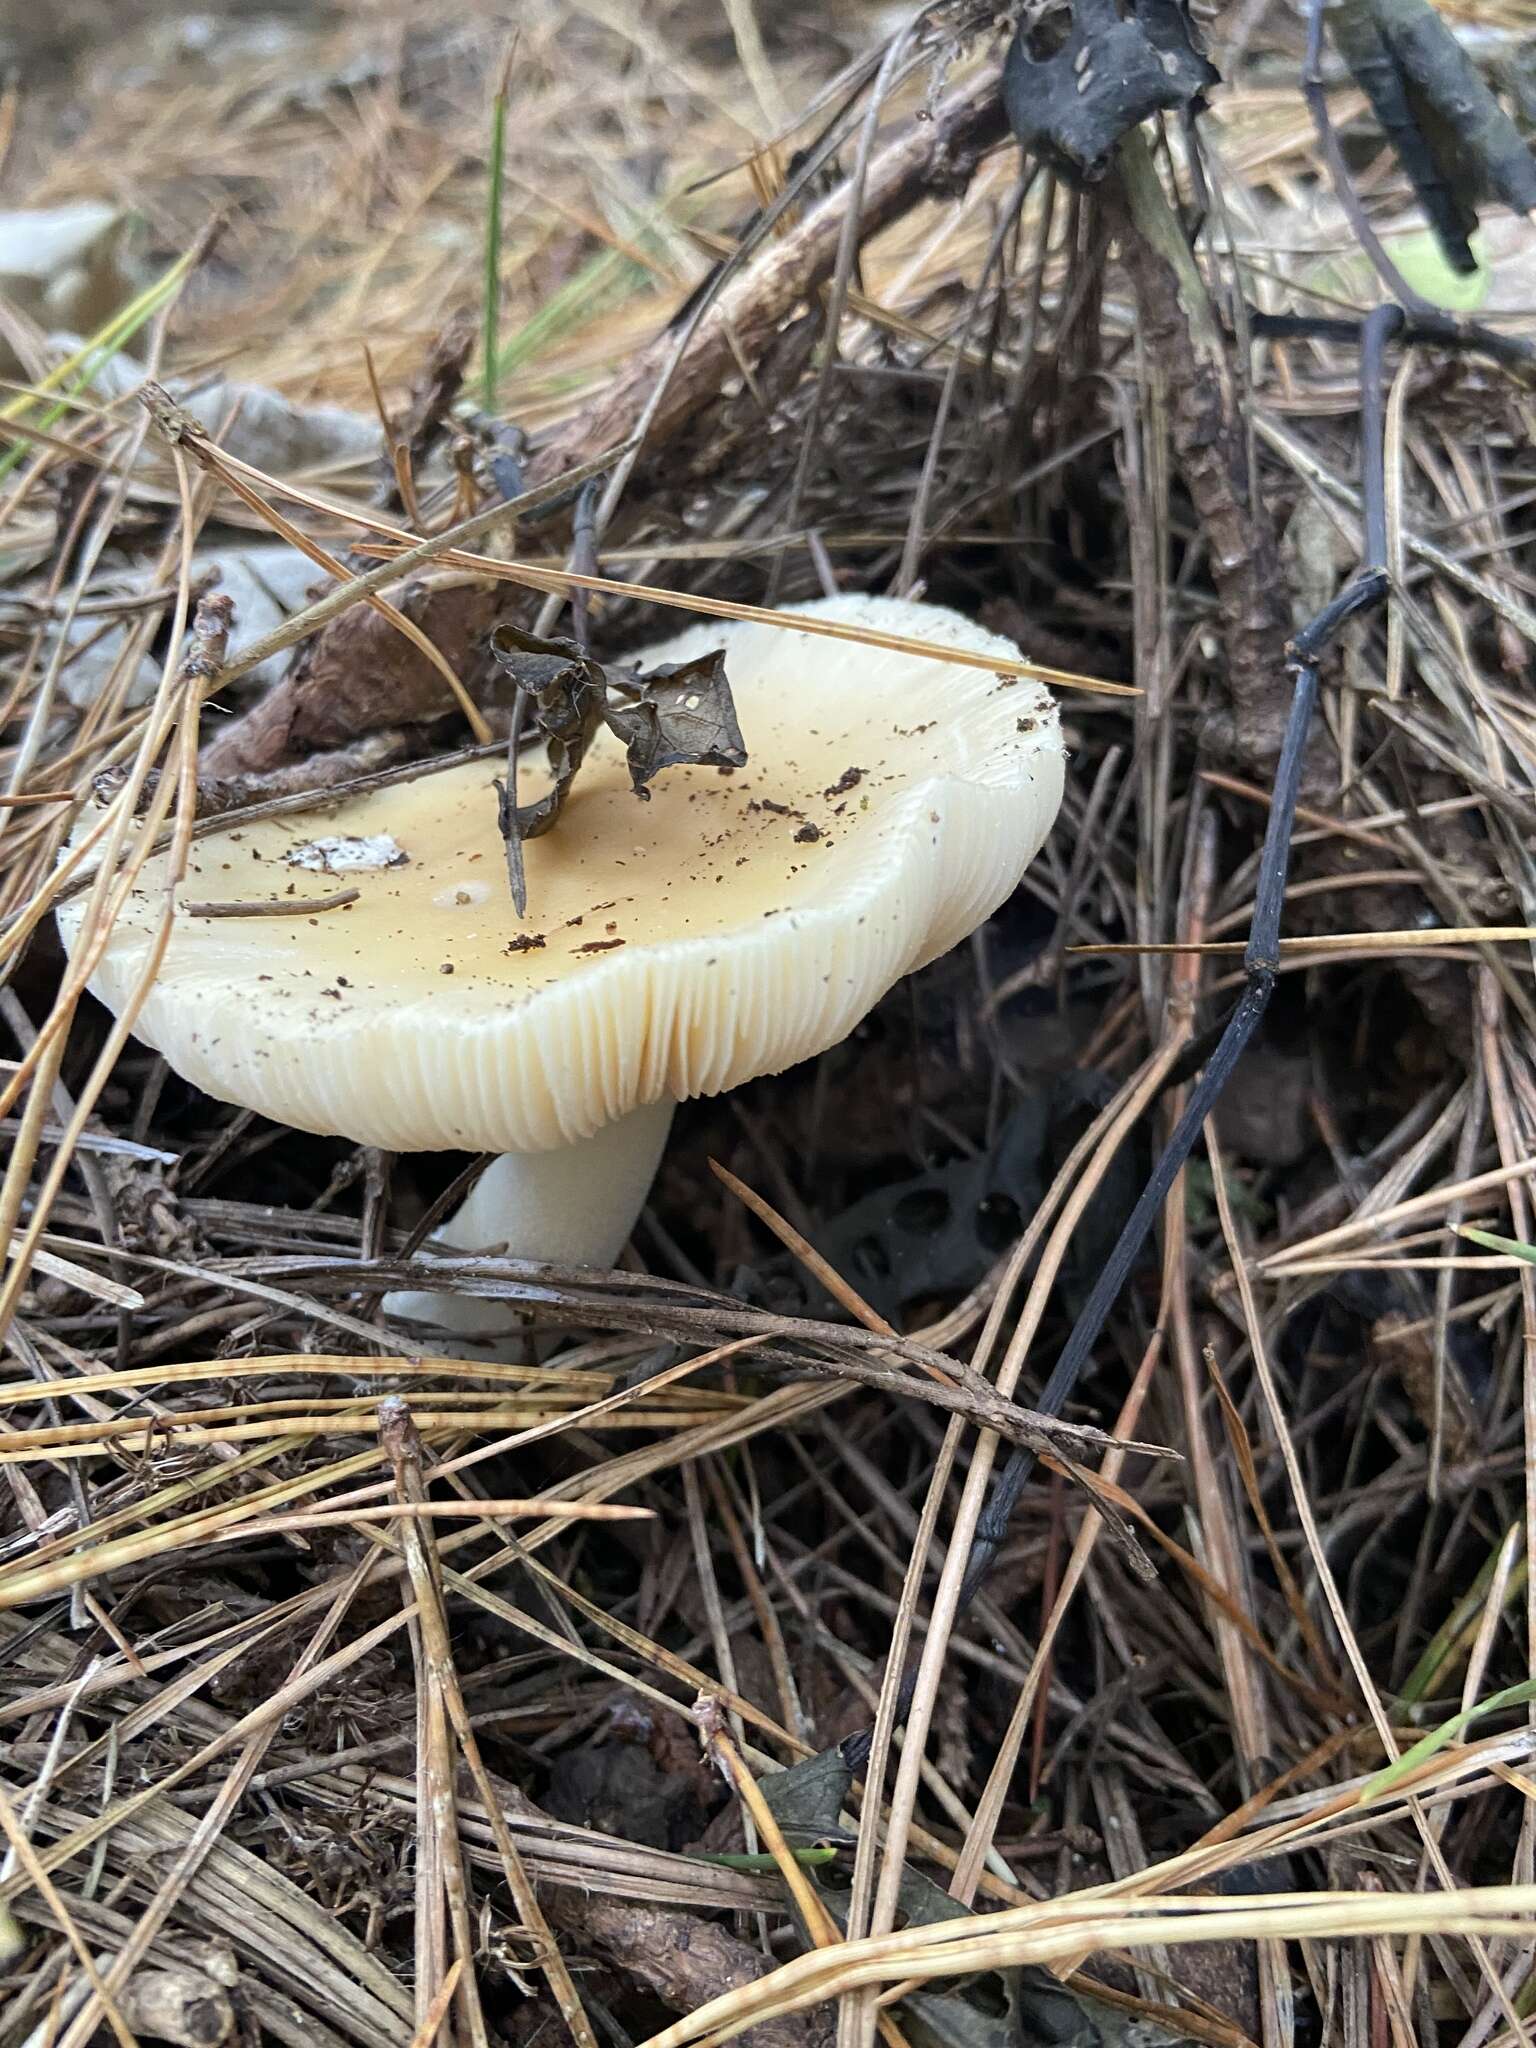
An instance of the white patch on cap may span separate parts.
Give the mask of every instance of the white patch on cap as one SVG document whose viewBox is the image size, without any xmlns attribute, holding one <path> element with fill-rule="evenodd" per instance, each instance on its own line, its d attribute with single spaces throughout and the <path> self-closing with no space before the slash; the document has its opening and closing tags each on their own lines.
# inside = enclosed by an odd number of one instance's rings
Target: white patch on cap
<svg viewBox="0 0 1536 2048">
<path fill-rule="evenodd" d="M 409 856 L 391 834 L 378 834 L 364 837 L 343 835 L 322 837 L 293 847 L 284 857 L 287 863 L 314 872 L 335 874 L 391 868 L 407 863 Z"/>
<path fill-rule="evenodd" d="M 491 894 L 490 884 L 477 879 L 454 883 L 436 892 L 432 898 L 434 907 L 442 909 L 460 909 L 485 902 Z"/>
</svg>

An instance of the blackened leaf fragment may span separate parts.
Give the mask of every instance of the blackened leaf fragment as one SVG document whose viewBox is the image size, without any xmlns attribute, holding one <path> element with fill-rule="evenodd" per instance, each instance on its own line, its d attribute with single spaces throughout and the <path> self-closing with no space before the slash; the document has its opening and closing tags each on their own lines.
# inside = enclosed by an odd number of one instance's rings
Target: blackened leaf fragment
<svg viewBox="0 0 1536 2048">
<path fill-rule="evenodd" d="M 1159 111 L 1198 110 L 1205 92 L 1219 76 L 1196 46 L 1183 0 L 1131 0 L 1123 12 L 1116 0 L 1070 0 L 1064 37 L 1049 54 L 1036 54 L 1039 36 L 1053 26 L 1052 18 L 1028 13 L 1016 33 L 1005 63 L 1002 92 L 1009 123 L 1019 141 L 1073 183 L 1092 182 L 1104 173 L 1115 145 L 1126 132 Z"/>
<path fill-rule="evenodd" d="M 527 891 L 522 842 L 542 835 L 554 824 L 591 738 L 601 719 L 604 700 L 604 674 L 572 640 L 541 638 L 504 623 L 491 635 L 493 659 L 519 688 L 509 744 L 508 781 L 497 780 L 498 828 L 505 844 L 509 885 L 518 917 L 527 914 Z M 529 718 L 545 739 L 554 783 L 550 792 L 530 805 L 516 802 L 517 746 L 525 720 Z"/>
<path fill-rule="evenodd" d="M 594 660 L 572 639 L 539 637 L 504 623 L 490 638 L 493 658 L 518 687 L 507 782 L 497 781 L 498 827 L 506 845 L 509 881 L 519 917 L 527 910 L 522 842 L 545 834 L 558 818 L 577 772 L 600 724 L 606 723 L 625 747 L 635 794 L 648 801 L 647 783 L 662 769 L 683 763 L 738 768 L 748 761 L 720 649 L 683 664 L 664 664 L 647 674 Z M 547 794 L 528 805 L 516 802 L 516 753 L 519 733 L 530 723 L 545 739 L 554 784 Z"/>
<path fill-rule="evenodd" d="M 746 765 L 747 756 L 725 670 L 724 651 L 717 650 L 683 664 L 665 664 L 633 681 L 621 670 L 609 672 L 640 693 L 631 703 L 610 702 L 605 715 L 609 727 L 626 747 L 631 778 L 637 795 L 649 799 L 645 784 L 662 769 L 684 763 L 736 768 Z"/>
<path fill-rule="evenodd" d="M 1387 135 L 1452 267 L 1466 275 L 1478 267 L 1468 239 L 1477 222 L 1476 200 L 1491 195 L 1521 213 L 1536 210 L 1536 160 L 1471 59 L 1428 0 L 1341 0 L 1328 14 L 1334 40 Z"/>
<path fill-rule="evenodd" d="M 1368 3 L 1339 7 L 1331 24 L 1334 39 L 1356 82 L 1366 94 L 1377 119 L 1406 173 L 1450 265 L 1461 275 L 1470 275 L 1477 267 L 1468 239 L 1477 222 L 1476 210 L 1448 182 L 1411 105 L 1406 79 Z"/>
<path fill-rule="evenodd" d="M 555 787 L 536 803 L 511 807 L 518 834 L 523 839 L 538 837 L 553 825 L 585 752 L 604 715 L 605 679 L 601 666 L 583 654 L 574 641 L 558 638 L 545 639 L 504 624 L 491 635 L 491 649 L 496 662 L 524 691 L 527 714 L 545 739 Z"/>
<path fill-rule="evenodd" d="M 789 1769 L 768 1775 L 760 1781 L 765 1801 L 789 1840 L 797 1844 L 843 1838 L 841 1814 L 852 1786 L 854 1773 L 842 1755 L 841 1746 L 835 1746 L 803 1760 Z"/>
</svg>

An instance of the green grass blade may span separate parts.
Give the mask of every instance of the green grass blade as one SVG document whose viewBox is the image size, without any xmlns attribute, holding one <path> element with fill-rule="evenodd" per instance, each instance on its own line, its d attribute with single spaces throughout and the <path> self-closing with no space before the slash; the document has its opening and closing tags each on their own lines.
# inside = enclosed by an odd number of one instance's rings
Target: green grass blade
<svg viewBox="0 0 1536 2048">
<path fill-rule="evenodd" d="M 1457 1661 L 1467 1653 L 1467 1638 L 1480 1619 L 1484 1603 L 1507 1539 L 1507 1533 L 1494 1544 L 1470 1587 L 1456 1602 L 1449 1617 L 1443 1622 L 1401 1689 L 1400 1697 L 1404 1703 L 1417 1703 L 1431 1696 L 1443 1668 L 1462 1645 Z M 1525 1584 L 1527 1561 L 1521 1556 L 1509 1574 L 1504 1593 L 1506 1607 L 1517 1595 Z"/>
<path fill-rule="evenodd" d="M 592 257 L 501 345 L 497 366 L 498 375 L 506 375 L 534 357 L 561 333 L 585 317 L 590 317 L 613 298 L 619 285 L 639 275 L 638 268 L 618 250 L 604 249 Z"/>
<path fill-rule="evenodd" d="M 117 313 L 110 317 L 73 355 L 55 367 L 31 392 L 17 395 L 0 408 L 0 420 L 14 424 L 23 435 L 28 423 L 47 430 L 69 410 L 69 402 L 88 386 L 98 370 L 113 358 L 180 288 L 201 254 L 200 248 L 182 253 L 160 276 Z M 19 437 L 0 459 L 1 482 L 23 457 L 29 443 Z M 26 417 L 53 392 L 61 394 L 40 416 L 28 421 Z"/>
<path fill-rule="evenodd" d="M 1469 1226 L 1457 1226 L 1458 1235 L 1484 1248 L 1515 1257 L 1527 1263 L 1536 1264 L 1536 1247 L 1513 1240 Z"/>
<path fill-rule="evenodd" d="M 516 51 L 515 35 L 507 52 L 492 105 L 492 114 L 484 255 L 482 358 L 482 395 L 485 412 L 495 415 L 501 366 L 497 355 L 500 320 L 500 269 L 502 238 L 506 129 L 512 67 Z"/>
<path fill-rule="evenodd" d="M 1369 1779 L 1359 1795 L 1358 1803 L 1363 1804 L 1387 1791 L 1431 1757 L 1458 1739 L 1467 1728 L 1483 1715 L 1536 1700 L 1536 1679 L 1529 1679 L 1506 1688 L 1464 1710 L 1429 1732 L 1392 1763 Z"/>
<path fill-rule="evenodd" d="M 778 1867 L 775 1858 L 767 1854 L 715 1853 L 698 1852 L 693 1859 L 734 1870 L 749 1872 L 772 1872 Z M 795 1863 L 809 1867 L 818 1867 L 833 1861 L 838 1853 L 834 1846 L 792 1849 L 791 1854 Z"/>
</svg>

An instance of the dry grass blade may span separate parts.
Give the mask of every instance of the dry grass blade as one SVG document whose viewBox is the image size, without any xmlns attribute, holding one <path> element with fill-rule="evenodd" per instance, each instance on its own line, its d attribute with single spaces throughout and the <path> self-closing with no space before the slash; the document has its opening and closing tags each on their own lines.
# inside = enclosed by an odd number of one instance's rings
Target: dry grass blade
<svg viewBox="0 0 1536 2048">
<path fill-rule="evenodd" d="M 169 444 L 187 448 L 193 457 L 291 545 L 299 549 L 341 585 L 350 580 L 344 565 L 263 499 L 231 466 L 221 461 L 218 450 L 192 419 L 174 406 L 165 393 L 152 384 L 145 386 L 140 398 Z M 478 744 L 490 743 L 491 729 L 457 674 L 425 633 L 384 596 L 372 592 L 364 600 L 422 653 L 442 678 Z"/>
<path fill-rule="evenodd" d="M 464 1966 L 461 1959 L 455 1958 L 449 1966 L 431 2002 L 412 2036 L 410 2048 L 432 2048 L 441 2039 L 441 2030 L 449 2008 L 453 2002 Z"/>
<path fill-rule="evenodd" d="M 37 1271 L 64 1282 L 91 1297 L 119 1309 L 131 1311 L 145 1307 L 144 1296 L 136 1290 L 90 1270 L 84 1266 L 43 1249 L 38 1249 L 33 1252 L 32 1262 Z"/>
<path fill-rule="evenodd" d="M 1172 1947 L 1216 1940 L 1303 1940 L 1435 1932 L 1529 1940 L 1536 1907 L 1536 1886 L 1506 1886 L 1435 1896 L 1337 1892 L 1331 1895 L 1273 1893 L 1240 1903 L 1199 1899 L 1123 1901 L 1112 1907 L 1073 1898 L 1041 1903 L 980 1919 L 968 1917 L 815 1952 L 784 1965 L 748 1993 L 732 1993 L 650 2037 L 643 2048 L 680 2048 L 729 2040 L 749 2026 L 805 2009 L 843 1990 L 915 1977 L 921 1982 L 991 1970 L 1051 1964 L 1087 1949 L 1133 1947 L 1155 1940 Z"/>
<path fill-rule="evenodd" d="M 7 1862 L 14 1858 L 57 1917 L 100 2004 L 108 2024 L 121 2048 L 138 2048 L 137 2038 L 129 2027 L 111 1992 L 101 1977 L 88 1945 L 79 1932 L 67 1906 L 40 1865 L 4 1792 L 0 1788 L 0 1827 L 4 1832 L 8 1847 Z"/>
<path fill-rule="evenodd" d="M 419 1759 L 423 1787 L 422 1822 L 436 1833 L 436 1862 L 462 1970 L 461 2010 L 470 2042 L 486 2038 L 477 1982 L 472 1966 L 475 1952 L 464 1868 L 461 1860 L 452 1743 L 456 1741 L 490 1820 L 520 1925 L 534 1945 L 536 1960 L 550 1982 L 566 2027 L 578 2048 L 597 2048 L 594 2034 L 489 1782 L 460 1688 L 443 1605 L 443 1580 L 428 1524 L 407 1515 L 402 1522 L 402 1540 L 416 1607 L 415 1630 L 419 1633 L 418 1686 L 425 1688 L 424 1723 L 428 1740 Z M 417 1508 L 423 1503 L 422 1444 L 405 1399 L 390 1395 L 380 1405 L 380 1431 L 402 1499 Z M 447 1966 L 422 1971 L 417 1987 L 418 2002 L 436 2000 Z M 422 1917 L 418 1917 L 418 1956 L 437 1964 L 437 1953 L 423 1948 Z M 438 1904 L 428 1895 L 424 1902 L 429 1930 Z M 420 2013 L 424 2025 L 430 2003 Z"/>
<path fill-rule="evenodd" d="M 1130 686 L 1022 660 L 973 654 L 962 648 L 930 645 L 923 640 L 797 613 L 566 570 L 548 569 L 447 548 L 438 555 L 445 565 L 472 571 L 495 581 L 504 581 L 561 596 L 581 592 L 619 596 L 705 616 L 758 623 L 856 645 L 864 645 L 1017 678 L 1032 678 L 1052 685 L 1105 696 L 1134 697 L 1139 693 Z M 365 543 L 362 552 L 378 551 Z"/>
</svg>

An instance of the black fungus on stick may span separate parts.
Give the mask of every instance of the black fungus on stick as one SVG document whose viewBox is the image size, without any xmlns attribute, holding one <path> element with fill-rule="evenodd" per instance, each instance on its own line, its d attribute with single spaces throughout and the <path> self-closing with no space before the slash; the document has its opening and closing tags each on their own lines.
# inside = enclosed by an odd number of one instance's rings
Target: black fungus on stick
<svg viewBox="0 0 1536 2048">
<path fill-rule="evenodd" d="M 1074 184 L 1094 181 L 1107 170 L 1116 144 L 1125 133 L 1158 112 L 1197 111 L 1219 75 L 1196 45 L 1183 0 L 1135 0 L 1123 16 L 1116 0 L 1072 0 L 1064 24 L 1052 18 L 1021 23 L 1010 47 L 1003 73 L 1003 102 L 1010 125 L 1019 142 Z M 1048 49 L 1041 38 L 1059 26 L 1060 38 Z"/>
<path fill-rule="evenodd" d="M 1467 275 L 1477 268 L 1469 238 L 1477 223 L 1476 202 L 1492 197 L 1523 213 L 1536 210 L 1536 162 L 1513 122 L 1461 44 L 1427 0 L 1339 0 L 1326 15 L 1333 39 L 1393 148 L 1452 268 Z"/>
</svg>

